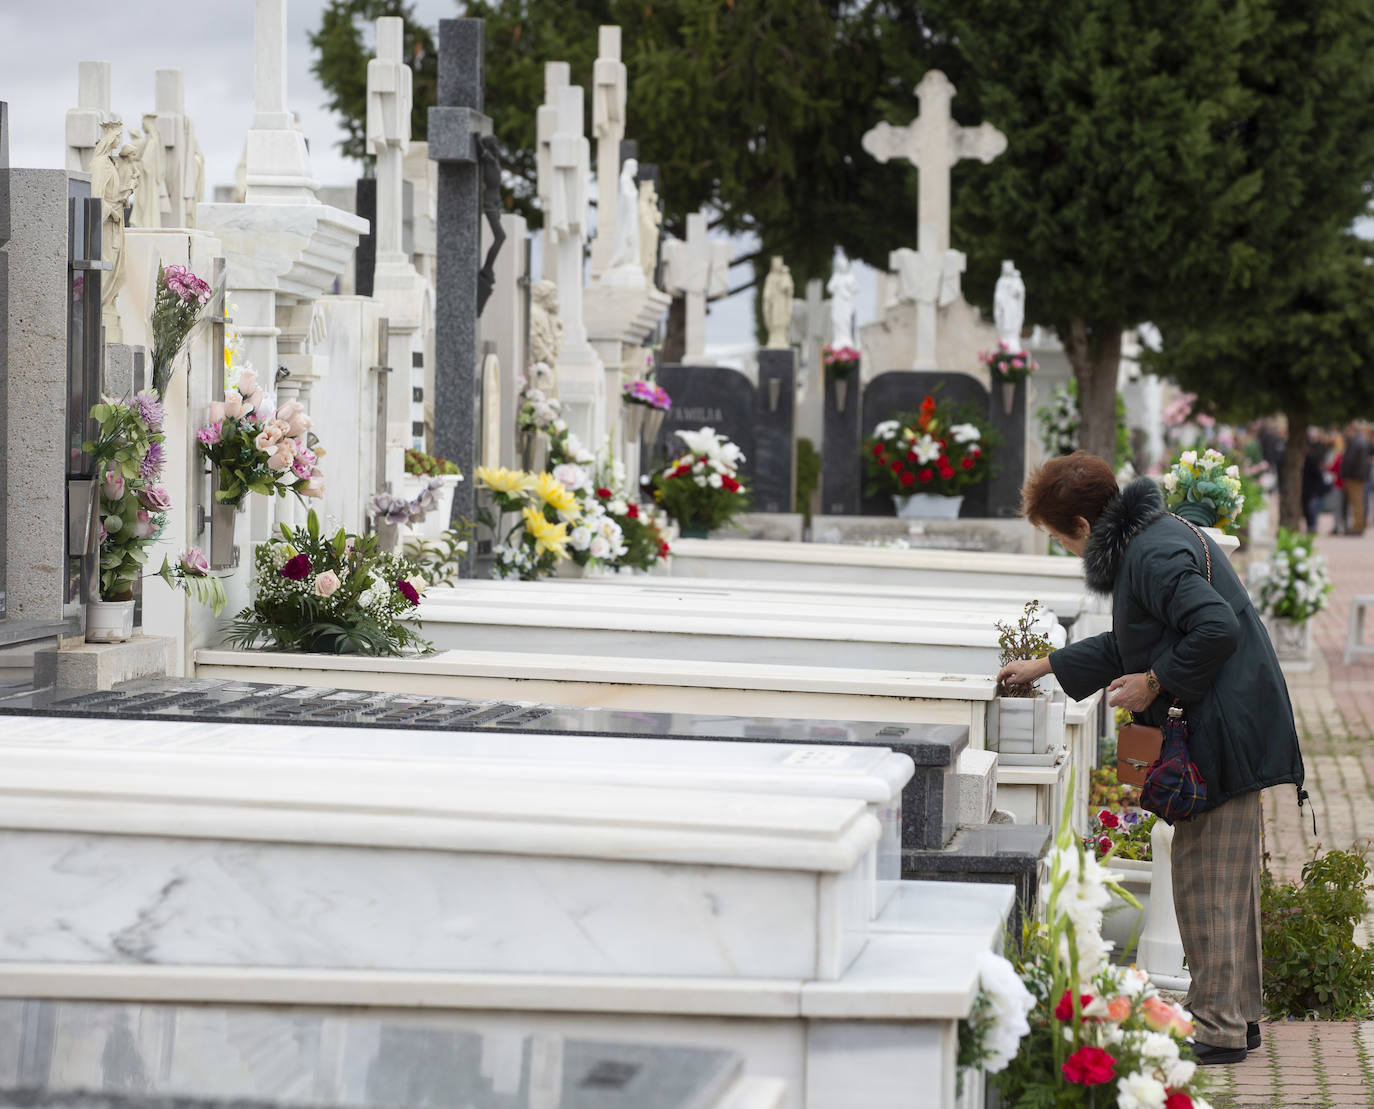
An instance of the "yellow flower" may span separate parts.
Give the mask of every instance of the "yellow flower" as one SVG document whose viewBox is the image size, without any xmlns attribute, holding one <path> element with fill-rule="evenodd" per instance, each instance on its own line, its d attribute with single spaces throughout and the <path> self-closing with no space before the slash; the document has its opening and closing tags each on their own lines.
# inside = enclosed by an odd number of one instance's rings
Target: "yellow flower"
<svg viewBox="0 0 1374 1109">
<path fill-rule="evenodd" d="M 536 483 L 533 475 L 521 470 L 509 470 L 503 467 L 492 468 L 486 467 L 477 467 L 476 472 L 477 481 L 494 492 L 509 495 L 519 495 L 530 489 Z"/>
<path fill-rule="evenodd" d="M 567 558 L 567 525 L 563 523 L 552 523 L 545 518 L 541 509 L 534 507 L 525 507 L 522 512 L 525 523 L 525 530 L 535 540 L 537 556 L 547 551 L 552 552 L 559 560 Z"/>
<path fill-rule="evenodd" d="M 534 481 L 532 491 L 534 495 L 542 504 L 550 506 L 565 520 L 575 520 L 580 514 L 580 508 L 576 496 L 567 489 L 548 472 L 541 472 Z"/>
</svg>

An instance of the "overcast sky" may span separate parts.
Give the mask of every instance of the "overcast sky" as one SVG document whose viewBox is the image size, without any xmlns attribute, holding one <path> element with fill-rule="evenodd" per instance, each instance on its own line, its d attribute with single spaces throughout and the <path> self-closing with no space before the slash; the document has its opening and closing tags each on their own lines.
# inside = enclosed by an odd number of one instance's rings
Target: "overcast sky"
<svg viewBox="0 0 1374 1109">
<path fill-rule="evenodd" d="M 207 200 L 216 185 L 232 184 L 253 110 L 253 0 L 225 0 L 205 5 L 165 0 L 0 0 L 0 97 L 10 105 L 12 167 L 63 167 L 65 160 L 65 114 L 76 105 L 78 62 L 86 60 L 111 62 L 111 108 L 136 127 L 143 113 L 154 108 L 154 72 L 160 68 L 181 68 L 185 75 L 186 108 L 206 157 Z M 319 26 L 326 0 L 288 0 L 288 104 L 298 115 L 310 144 L 313 172 L 323 185 L 350 185 L 360 174 L 358 165 L 341 157 L 337 145 L 343 135 L 334 117 L 324 109 L 325 94 L 310 72 L 312 52 L 307 35 Z M 746 294 L 712 306 L 707 339 L 714 347 L 752 342 L 752 298 Z M 439 19 L 461 14 L 457 0 L 414 0 L 418 18 L 436 27 Z M 859 321 L 872 319 L 875 288 L 872 272 L 860 267 Z M 745 271 L 736 271 L 732 285 L 748 279 Z M 633 88 L 628 113 L 633 138 Z"/>
</svg>

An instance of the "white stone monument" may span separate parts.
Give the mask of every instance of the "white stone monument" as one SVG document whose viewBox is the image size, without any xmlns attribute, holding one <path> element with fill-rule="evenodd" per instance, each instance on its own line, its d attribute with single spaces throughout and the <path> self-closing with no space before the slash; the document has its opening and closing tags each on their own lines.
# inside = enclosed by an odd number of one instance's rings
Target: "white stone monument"
<svg viewBox="0 0 1374 1109">
<path fill-rule="evenodd" d="M 858 291 L 858 280 L 851 272 L 848 260 L 841 257 L 837 262 L 825 290 L 830 294 L 831 344 L 835 347 L 855 347 L 854 328 L 855 299 Z"/>
<path fill-rule="evenodd" d="M 197 206 L 204 197 L 205 183 L 204 158 L 195 135 L 194 125 L 185 112 L 183 72 L 176 69 L 158 69 L 155 75 L 155 103 L 158 129 L 166 148 L 166 183 L 168 210 L 164 215 L 163 226 L 195 228 Z"/>
<path fill-rule="evenodd" d="M 663 244 L 665 290 L 673 296 L 682 296 L 686 299 L 684 365 L 711 365 L 705 353 L 706 306 L 708 301 L 725 296 L 728 291 L 728 273 L 733 254 L 733 245 L 727 240 L 708 240 L 707 235 L 707 217 L 702 211 L 687 215 L 687 240 L 670 239 Z"/>
<path fill-rule="evenodd" d="M 78 64 L 78 106 L 66 113 L 66 168 L 68 172 L 90 172 L 92 157 L 101 135 L 102 128 L 106 123 L 119 121 L 120 117 L 110 110 L 110 62 L 83 61 Z"/>
<path fill-rule="evenodd" d="M 1000 341 L 1004 343 L 1010 351 L 1018 352 L 1023 349 L 1021 335 L 1025 314 L 1025 285 L 1013 261 L 1003 260 L 1001 273 L 994 289 L 994 318 Z"/>
<path fill-rule="evenodd" d="M 598 53 L 593 72 L 593 128 L 597 145 L 597 198 L 598 208 L 597 231 L 591 254 L 591 275 L 594 280 L 613 264 L 619 237 L 618 209 L 626 202 L 618 195 L 620 171 L 619 147 L 625 133 L 627 86 L 626 68 L 621 59 L 621 27 L 613 25 L 599 27 Z"/>
<path fill-rule="evenodd" d="M 771 259 L 769 272 L 765 279 L 762 294 L 762 312 L 767 334 L 765 349 L 790 349 L 789 331 L 792 319 L 794 285 L 790 271 L 780 256 L 775 256 Z"/>
<path fill-rule="evenodd" d="M 555 242 L 551 225 L 552 196 L 555 180 L 552 159 L 553 138 L 558 129 L 557 97 L 560 89 L 570 86 L 570 66 L 568 62 L 557 61 L 545 63 L 545 90 L 543 104 L 536 110 L 536 187 L 540 209 L 544 214 L 544 227 L 541 247 L 545 276 L 552 276 L 554 264 L 551 260 L 555 251 Z"/>
</svg>

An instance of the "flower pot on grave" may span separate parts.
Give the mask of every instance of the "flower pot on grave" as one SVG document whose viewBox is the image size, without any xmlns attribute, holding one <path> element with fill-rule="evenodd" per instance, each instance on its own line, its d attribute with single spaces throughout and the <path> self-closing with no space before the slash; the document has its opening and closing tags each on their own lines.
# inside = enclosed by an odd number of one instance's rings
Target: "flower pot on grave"
<svg viewBox="0 0 1374 1109">
<path fill-rule="evenodd" d="M 1311 663 L 1312 645 L 1311 620 L 1297 621 L 1274 617 L 1265 617 L 1264 622 L 1268 631 L 1277 657 L 1281 664 L 1286 663 L 1303 665 Z"/>
<path fill-rule="evenodd" d="M 401 542 L 413 537 L 429 541 L 437 541 L 450 526 L 453 500 L 457 484 L 462 480 L 461 475 L 440 475 L 443 483 L 436 494 L 437 505 L 421 519 L 411 524 L 399 526 Z M 411 502 L 419 497 L 422 490 L 431 479 L 428 475 L 405 474 L 402 483 L 402 495 Z"/>
<path fill-rule="evenodd" d="M 892 495 L 897 517 L 904 519 L 957 519 L 964 499 L 962 495 L 948 496 L 937 494 L 918 493 L 905 496 Z"/>
<path fill-rule="evenodd" d="M 636 442 L 640 440 L 644 432 L 649 408 L 642 404 L 634 402 L 625 402 L 622 407 L 622 416 L 625 436 L 627 442 Z"/>
<path fill-rule="evenodd" d="M 386 523 L 379 518 L 373 522 L 377 539 L 377 551 L 383 552 L 397 551 L 400 540 L 399 531 L 399 525 Z"/>
<path fill-rule="evenodd" d="M 847 398 L 849 383 L 848 378 L 844 376 L 835 376 L 833 380 L 837 412 L 842 413 L 846 412 Z"/>
<path fill-rule="evenodd" d="M 86 624 L 85 641 L 91 643 L 115 643 L 128 641 L 133 635 L 135 601 L 131 599 L 119 601 L 92 600 L 86 603 Z"/>
<path fill-rule="evenodd" d="M 67 550 L 69 555 L 76 557 L 95 550 L 98 519 L 97 511 L 99 483 L 92 477 L 67 477 L 67 500 L 68 522 Z"/>
<path fill-rule="evenodd" d="M 1120 885 L 1140 902 L 1141 908 L 1137 910 L 1114 894 L 1111 904 L 1104 914 L 1102 933 L 1104 938 L 1114 943 L 1113 957 L 1117 962 L 1129 961 L 1138 942 L 1149 903 L 1152 883 L 1153 865 L 1151 861 L 1124 860 L 1112 859 L 1109 869 L 1123 875 Z"/>
<path fill-rule="evenodd" d="M 657 408 L 648 407 L 644 418 L 643 437 L 652 443 L 657 439 L 665 419 L 665 411 Z"/>
<path fill-rule="evenodd" d="M 1023 755 L 1050 755 L 1050 715 L 1051 699 L 1046 693 L 1032 697 L 994 697 L 988 704 L 986 724 L 986 746 L 999 754 Z"/>
<path fill-rule="evenodd" d="M 209 512 L 210 530 L 209 561 L 211 570 L 225 570 L 235 566 L 235 538 L 236 518 L 241 506 L 217 500 L 220 484 L 216 470 L 212 475 L 211 494 Z"/>
<path fill-rule="evenodd" d="M 1007 416 L 1011 415 L 1014 407 L 1016 388 L 1016 382 L 1002 382 L 1001 389 L 1004 411 Z"/>
</svg>

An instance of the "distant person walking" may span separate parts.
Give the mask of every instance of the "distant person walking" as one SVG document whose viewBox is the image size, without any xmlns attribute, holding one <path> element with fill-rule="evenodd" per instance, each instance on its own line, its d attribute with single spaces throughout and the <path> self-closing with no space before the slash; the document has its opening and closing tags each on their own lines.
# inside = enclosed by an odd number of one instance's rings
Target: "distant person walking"
<svg viewBox="0 0 1374 1109">
<path fill-rule="evenodd" d="M 1317 535 L 1319 511 L 1327 488 L 1327 476 L 1324 471 L 1323 462 L 1325 451 L 1324 445 L 1318 436 L 1310 434 L 1303 462 L 1301 490 L 1302 508 L 1308 534 Z"/>
<path fill-rule="evenodd" d="M 1370 443 L 1359 424 L 1351 424 L 1347 431 L 1345 447 L 1340 466 L 1339 475 L 1344 487 L 1350 514 L 1349 534 L 1358 536 L 1363 533 L 1366 522 L 1366 487 L 1370 474 L 1371 452 Z"/>
</svg>

